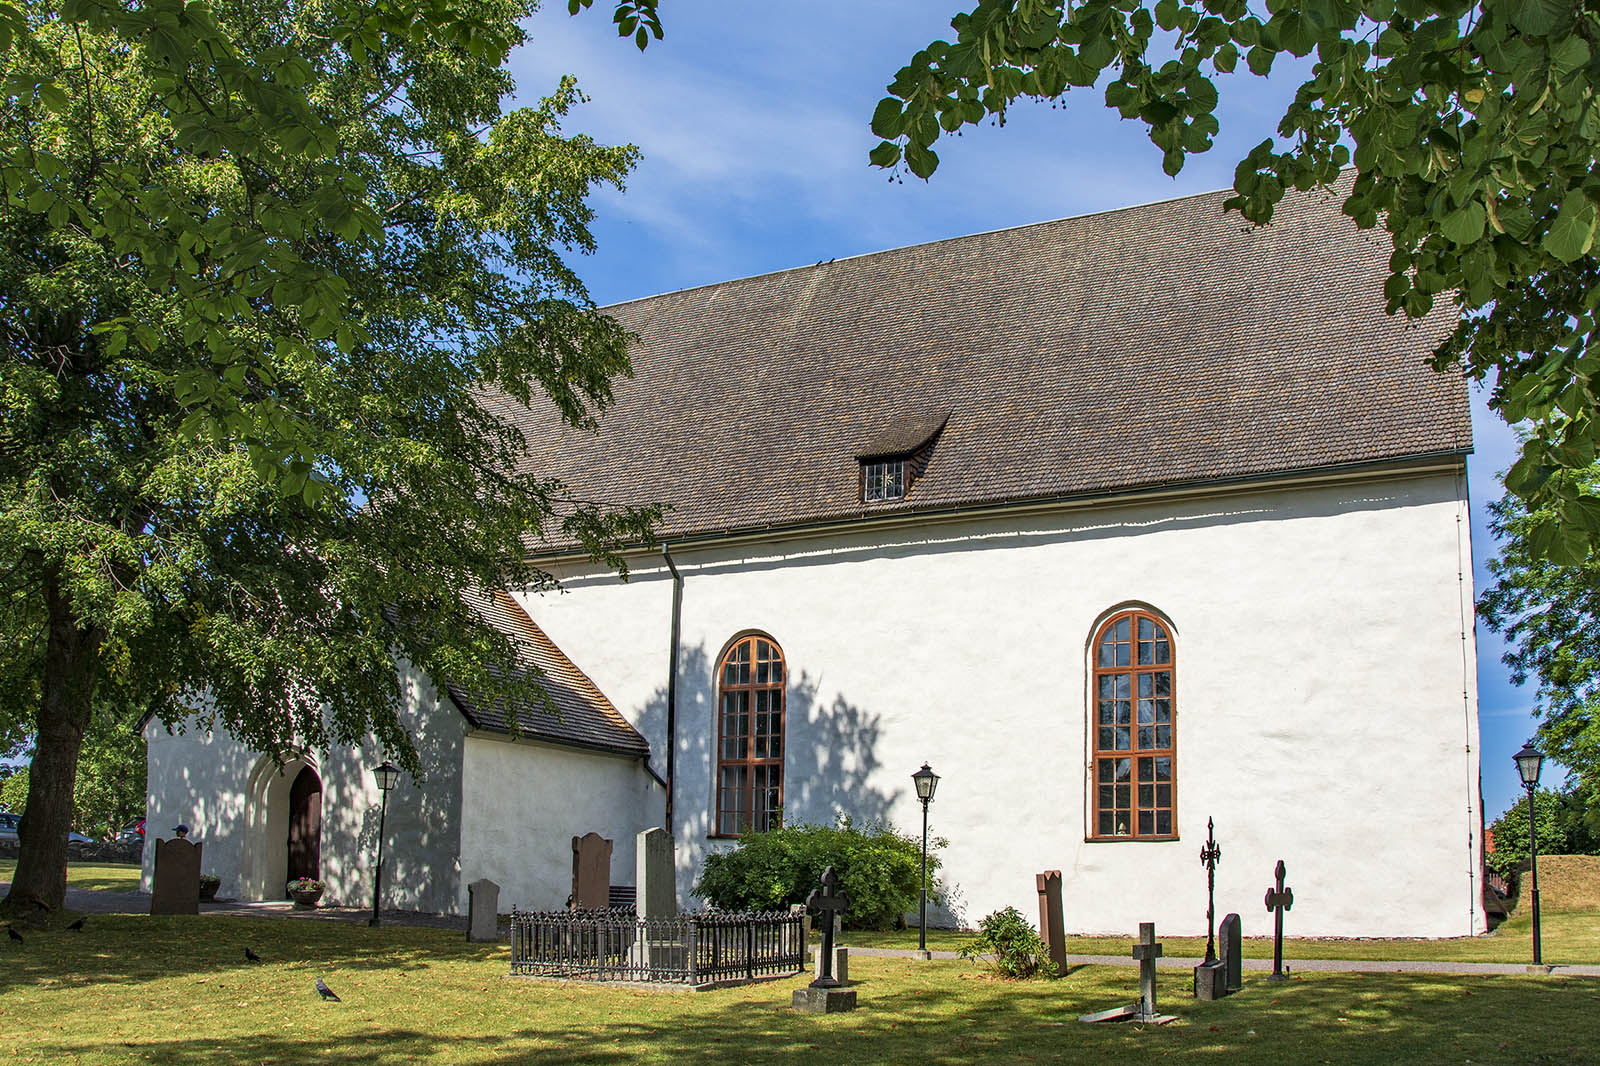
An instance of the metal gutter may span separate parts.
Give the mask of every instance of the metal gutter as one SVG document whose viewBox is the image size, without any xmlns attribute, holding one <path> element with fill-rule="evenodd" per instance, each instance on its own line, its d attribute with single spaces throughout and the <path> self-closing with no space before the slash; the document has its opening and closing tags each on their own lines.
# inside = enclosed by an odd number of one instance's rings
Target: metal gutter
<svg viewBox="0 0 1600 1066">
<path fill-rule="evenodd" d="M 671 573 L 673 582 L 673 598 L 670 631 L 670 652 L 666 702 L 666 780 L 663 784 L 666 790 L 665 809 L 665 827 L 669 833 L 673 832 L 676 731 L 676 687 L 680 646 L 683 580 L 671 557 L 669 545 L 662 543 L 661 555 Z"/>
</svg>

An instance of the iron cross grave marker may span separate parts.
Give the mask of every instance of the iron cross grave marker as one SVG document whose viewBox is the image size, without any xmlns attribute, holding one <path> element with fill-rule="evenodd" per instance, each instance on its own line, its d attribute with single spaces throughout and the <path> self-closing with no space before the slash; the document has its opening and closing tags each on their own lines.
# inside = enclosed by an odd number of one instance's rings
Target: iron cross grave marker
<svg viewBox="0 0 1600 1066">
<path fill-rule="evenodd" d="M 1285 886 L 1286 867 L 1284 861 L 1278 860 L 1275 870 L 1276 886 L 1268 889 L 1265 898 L 1266 908 L 1275 914 L 1274 955 L 1274 969 L 1268 980 L 1274 982 L 1288 980 L 1282 962 L 1283 930 L 1283 914 L 1293 906 L 1293 890 Z"/>
<path fill-rule="evenodd" d="M 841 915 L 847 909 L 849 902 L 847 894 L 838 888 L 839 879 L 834 867 L 828 866 L 822 875 L 820 887 L 811 892 L 806 901 L 807 909 L 818 916 L 823 932 L 821 973 L 809 986 L 815 988 L 838 988 L 840 983 L 833 974 L 834 932 L 834 915 Z"/>
<path fill-rule="evenodd" d="M 1200 861 L 1207 871 L 1208 893 L 1207 921 L 1208 925 L 1208 938 L 1205 959 L 1205 965 L 1216 961 L 1214 914 L 1214 886 L 1215 870 L 1220 858 L 1220 847 L 1216 842 L 1214 836 L 1214 820 L 1208 817 L 1208 838 L 1200 852 Z"/>
</svg>

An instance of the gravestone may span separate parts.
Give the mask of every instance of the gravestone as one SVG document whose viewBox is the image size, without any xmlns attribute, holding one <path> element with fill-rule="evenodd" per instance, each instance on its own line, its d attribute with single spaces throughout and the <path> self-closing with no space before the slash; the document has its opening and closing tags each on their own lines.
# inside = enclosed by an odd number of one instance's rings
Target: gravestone
<svg viewBox="0 0 1600 1066">
<path fill-rule="evenodd" d="M 202 846 L 184 839 L 156 840 L 150 914 L 198 914 L 199 890 Z"/>
<path fill-rule="evenodd" d="M 1208 1001 L 1222 998 L 1228 994 L 1226 986 L 1226 968 L 1220 960 L 1214 960 L 1210 962 L 1202 962 L 1194 968 L 1194 995 L 1196 999 Z"/>
<path fill-rule="evenodd" d="M 572 837 L 573 861 L 571 908 L 578 910 L 603 910 L 609 906 L 610 866 L 613 842 L 600 837 L 598 833 L 591 832 L 581 837 Z"/>
<path fill-rule="evenodd" d="M 1286 867 L 1284 861 L 1278 860 L 1275 869 L 1276 886 L 1268 890 L 1265 896 L 1265 907 L 1275 915 L 1274 947 L 1274 969 L 1267 979 L 1272 982 L 1280 982 L 1288 979 L 1288 973 L 1282 962 L 1283 914 L 1293 906 L 1293 890 L 1285 886 Z"/>
<path fill-rule="evenodd" d="M 676 896 L 675 844 L 673 836 L 665 829 L 657 827 L 640 832 L 636 838 L 636 888 L 635 904 L 638 917 L 644 919 L 676 917 L 678 911 Z"/>
<path fill-rule="evenodd" d="M 1048 948 L 1050 959 L 1055 964 L 1057 976 L 1065 976 L 1067 971 L 1062 900 L 1062 875 L 1060 870 L 1048 870 L 1036 875 L 1036 887 L 1039 898 L 1039 926 L 1041 938 Z"/>
<path fill-rule="evenodd" d="M 649 922 L 675 918 L 678 913 L 676 896 L 675 843 L 673 836 L 663 828 L 657 827 L 639 833 L 636 837 L 636 880 L 635 907 L 639 924 L 633 955 L 635 964 L 657 969 L 686 969 L 688 964 L 686 949 L 678 936 L 650 926 Z"/>
<path fill-rule="evenodd" d="M 479 942 L 495 942 L 499 941 L 498 914 L 498 897 L 500 889 L 496 883 L 487 879 L 481 879 L 468 885 L 469 899 L 469 920 L 467 940 Z"/>
<path fill-rule="evenodd" d="M 1236 913 L 1229 913 L 1222 921 L 1219 934 L 1219 956 L 1225 972 L 1225 992 L 1229 994 L 1242 990 L 1242 937 L 1240 916 Z"/>
<path fill-rule="evenodd" d="M 833 974 L 834 952 L 834 915 L 841 915 L 848 907 L 848 896 L 838 888 L 839 879 L 835 869 L 830 865 L 823 873 L 819 888 L 811 892 L 806 901 L 807 908 L 822 920 L 823 942 L 819 953 L 822 971 L 807 988 L 793 991 L 792 1008 L 807 1013 L 829 1013 L 853 1010 L 857 1004 L 855 991 L 841 988 L 839 979 Z"/>
<path fill-rule="evenodd" d="M 1141 1023 L 1163 1025 L 1177 1020 L 1176 1016 L 1159 1014 L 1156 1001 L 1156 960 L 1163 955 L 1162 945 L 1155 940 L 1154 923 L 1140 923 L 1139 941 L 1133 947 L 1132 955 L 1140 964 L 1141 1002 L 1079 1016 L 1082 1022 L 1096 1022 L 1130 1020 Z"/>
<path fill-rule="evenodd" d="M 848 984 L 848 947 L 835 944 L 832 955 L 832 966 L 831 973 L 841 987 Z M 823 976 L 824 964 L 823 953 L 819 948 L 814 954 L 814 978 L 819 979 Z"/>
</svg>

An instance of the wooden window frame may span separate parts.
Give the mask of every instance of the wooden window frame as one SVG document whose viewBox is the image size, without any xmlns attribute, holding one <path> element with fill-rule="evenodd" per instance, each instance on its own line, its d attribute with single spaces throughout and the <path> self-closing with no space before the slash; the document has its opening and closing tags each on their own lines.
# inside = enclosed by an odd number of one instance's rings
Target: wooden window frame
<svg viewBox="0 0 1600 1066">
<path fill-rule="evenodd" d="M 1095 842 L 1173 841 L 1179 839 L 1177 812 L 1179 783 L 1177 749 L 1177 732 L 1179 711 L 1176 640 L 1170 622 L 1153 610 L 1141 607 L 1117 609 L 1095 628 L 1089 644 L 1088 724 L 1090 757 L 1088 766 L 1089 818 L 1085 840 Z M 1140 747 L 1138 731 L 1139 675 L 1151 675 L 1152 700 L 1156 698 L 1154 675 L 1164 672 L 1170 676 L 1170 744 L 1164 747 Z M 1129 759 L 1129 833 L 1107 835 L 1100 832 L 1100 775 L 1101 759 Z M 1101 676 L 1127 675 L 1129 679 L 1129 712 L 1130 747 L 1126 749 L 1100 747 L 1099 701 Z M 1153 819 L 1163 808 L 1157 804 L 1142 808 L 1139 802 L 1139 762 L 1141 758 L 1166 758 L 1170 760 L 1170 805 L 1170 832 L 1139 833 L 1139 812 L 1149 810 Z M 1125 665 L 1100 666 L 1099 646 L 1117 622 L 1126 620 L 1129 626 L 1129 663 Z M 1139 621 L 1148 619 L 1165 637 L 1168 650 L 1167 662 L 1138 663 Z"/>
<path fill-rule="evenodd" d="M 742 789 L 743 813 L 753 817 L 757 769 L 777 770 L 777 811 L 767 813 L 769 829 L 782 827 L 786 780 L 784 765 L 787 748 L 787 695 L 788 667 L 780 644 L 764 632 L 745 633 L 731 641 L 717 661 L 715 713 L 716 717 L 714 774 L 712 780 L 714 816 L 709 837 L 715 839 L 737 839 L 747 830 L 727 831 L 723 829 L 724 768 L 744 768 L 746 772 Z M 749 728 L 746 734 L 746 757 L 725 757 L 724 744 L 727 719 L 724 709 L 725 695 L 740 692 L 749 693 Z M 756 757 L 756 705 L 758 692 L 776 693 L 778 707 L 776 735 L 778 742 L 776 757 Z M 727 669 L 740 648 L 750 647 L 750 682 L 728 684 Z M 759 647 L 762 643 L 769 645 L 780 672 L 778 681 L 758 682 Z"/>
</svg>

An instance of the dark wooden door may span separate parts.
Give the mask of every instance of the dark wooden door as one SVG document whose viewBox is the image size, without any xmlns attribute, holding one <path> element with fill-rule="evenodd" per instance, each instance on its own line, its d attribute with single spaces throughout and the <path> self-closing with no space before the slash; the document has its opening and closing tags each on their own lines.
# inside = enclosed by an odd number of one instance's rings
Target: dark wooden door
<svg viewBox="0 0 1600 1066">
<path fill-rule="evenodd" d="M 290 797 L 287 881 L 302 877 L 318 878 L 320 867 L 320 834 L 322 791 L 320 779 L 313 769 L 305 766 L 292 783 Z"/>
</svg>

